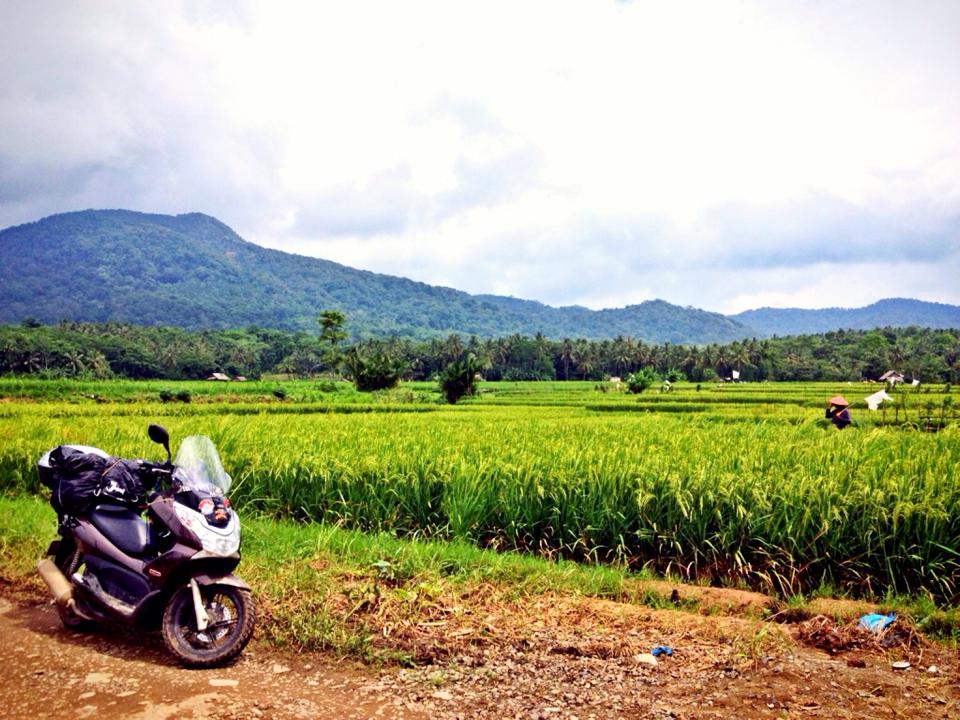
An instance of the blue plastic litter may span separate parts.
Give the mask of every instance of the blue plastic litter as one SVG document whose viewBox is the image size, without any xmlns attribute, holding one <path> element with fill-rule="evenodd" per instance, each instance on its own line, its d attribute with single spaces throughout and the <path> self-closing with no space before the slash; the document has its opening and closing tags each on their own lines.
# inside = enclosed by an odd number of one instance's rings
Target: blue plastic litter
<svg viewBox="0 0 960 720">
<path fill-rule="evenodd" d="M 896 619 L 896 615 L 892 613 L 888 615 L 872 613 L 873 614 L 867 614 L 861 617 L 859 623 L 860 626 L 877 633 L 881 632 L 884 629 Z"/>
<path fill-rule="evenodd" d="M 661 645 L 653 648 L 651 653 L 655 658 L 661 655 L 672 656 L 673 652 L 671 648 L 665 645 Z"/>
</svg>

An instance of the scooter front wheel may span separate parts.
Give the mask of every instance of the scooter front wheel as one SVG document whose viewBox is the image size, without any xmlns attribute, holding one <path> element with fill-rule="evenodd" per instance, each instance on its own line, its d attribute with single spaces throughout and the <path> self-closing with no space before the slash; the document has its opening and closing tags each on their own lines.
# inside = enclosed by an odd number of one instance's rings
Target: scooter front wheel
<svg viewBox="0 0 960 720">
<path fill-rule="evenodd" d="M 200 587 L 201 600 L 208 619 L 207 627 L 199 631 L 191 586 L 187 585 L 174 592 L 167 604 L 163 615 L 162 633 L 166 647 L 186 666 L 200 668 L 219 666 L 228 663 L 240 654 L 252 636 L 255 620 L 255 605 L 251 594 L 248 590 L 229 585 L 212 585 Z"/>
</svg>

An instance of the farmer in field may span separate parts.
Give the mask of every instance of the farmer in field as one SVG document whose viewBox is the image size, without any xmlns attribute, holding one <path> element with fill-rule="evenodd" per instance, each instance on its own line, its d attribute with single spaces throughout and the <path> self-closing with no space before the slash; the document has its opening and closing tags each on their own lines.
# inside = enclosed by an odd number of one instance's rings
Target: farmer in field
<svg viewBox="0 0 960 720">
<path fill-rule="evenodd" d="M 827 405 L 826 416 L 839 431 L 851 424 L 851 418 L 848 410 L 849 404 L 843 397 L 838 395 L 830 398 Z"/>
</svg>

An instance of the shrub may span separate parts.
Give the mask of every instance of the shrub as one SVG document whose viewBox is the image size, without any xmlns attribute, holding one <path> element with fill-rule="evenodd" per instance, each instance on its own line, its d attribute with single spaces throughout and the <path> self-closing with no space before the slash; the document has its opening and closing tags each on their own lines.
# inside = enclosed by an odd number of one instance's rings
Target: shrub
<svg viewBox="0 0 960 720">
<path fill-rule="evenodd" d="M 401 361 L 394 359 L 384 347 L 372 344 L 367 346 L 354 346 L 347 353 L 343 363 L 357 390 L 366 392 L 387 389 L 397 386 L 406 365 Z"/>
<path fill-rule="evenodd" d="M 680 381 L 685 379 L 685 375 L 678 369 L 672 368 L 667 371 L 664 377 L 664 379 L 674 384 Z"/>
<path fill-rule="evenodd" d="M 484 363 L 473 353 L 467 352 L 457 360 L 450 363 L 444 370 L 440 379 L 441 390 L 448 403 L 455 404 L 461 397 L 476 395 L 476 376 L 484 368 Z"/>
<path fill-rule="evenodd" d="M 643 368 L 627 376 L 626 383 L 629 392 L 636 394 L 641 393 L 655 382 L 655 378 L 653 374 L 649 369 Z"/>
</svg>

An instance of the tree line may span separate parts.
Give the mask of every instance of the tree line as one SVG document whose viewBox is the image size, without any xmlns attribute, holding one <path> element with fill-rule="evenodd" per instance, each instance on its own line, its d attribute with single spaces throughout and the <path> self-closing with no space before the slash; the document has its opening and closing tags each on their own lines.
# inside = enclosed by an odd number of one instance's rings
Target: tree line
<svg viewBox="0 0 960 720">
<path fill-rule="evenodd" d="M 540 334 L 483 339 L 452 334 L 445 338 L 420 341 L 396 337 L 347 343 L 341 313 L 321 314 L 317 334 L 252 327 L 233 330 L 189 331 L 177 328 L 111 323 L 73 323 L 42 325 L 32 321 L 0 327 L 0 374 L 51 377 L 80 377 L 146 379 L 203 379 L 215 372 L 254 379 L 266 374 L 284 373 L 299 377 L 358 372 L 394 374 L 400 380 L 437 380 L 448 366 L 471 356 L 486 380 L 596 380 L 648 370 L 656 375 L 705 382 L 737 376 L 744 381 L 782 380 L 817 381 L 875 379 L 890 368 L 925 382 L 960 382 L 960 331 L 919 328 L 885 328 L 868 331 L 837 331 L 812 335 L 741 340 L 723 344 L 693 345 L 657 344 L 622 336 L 606 340 L 550 339 Z"/>
</svg>

